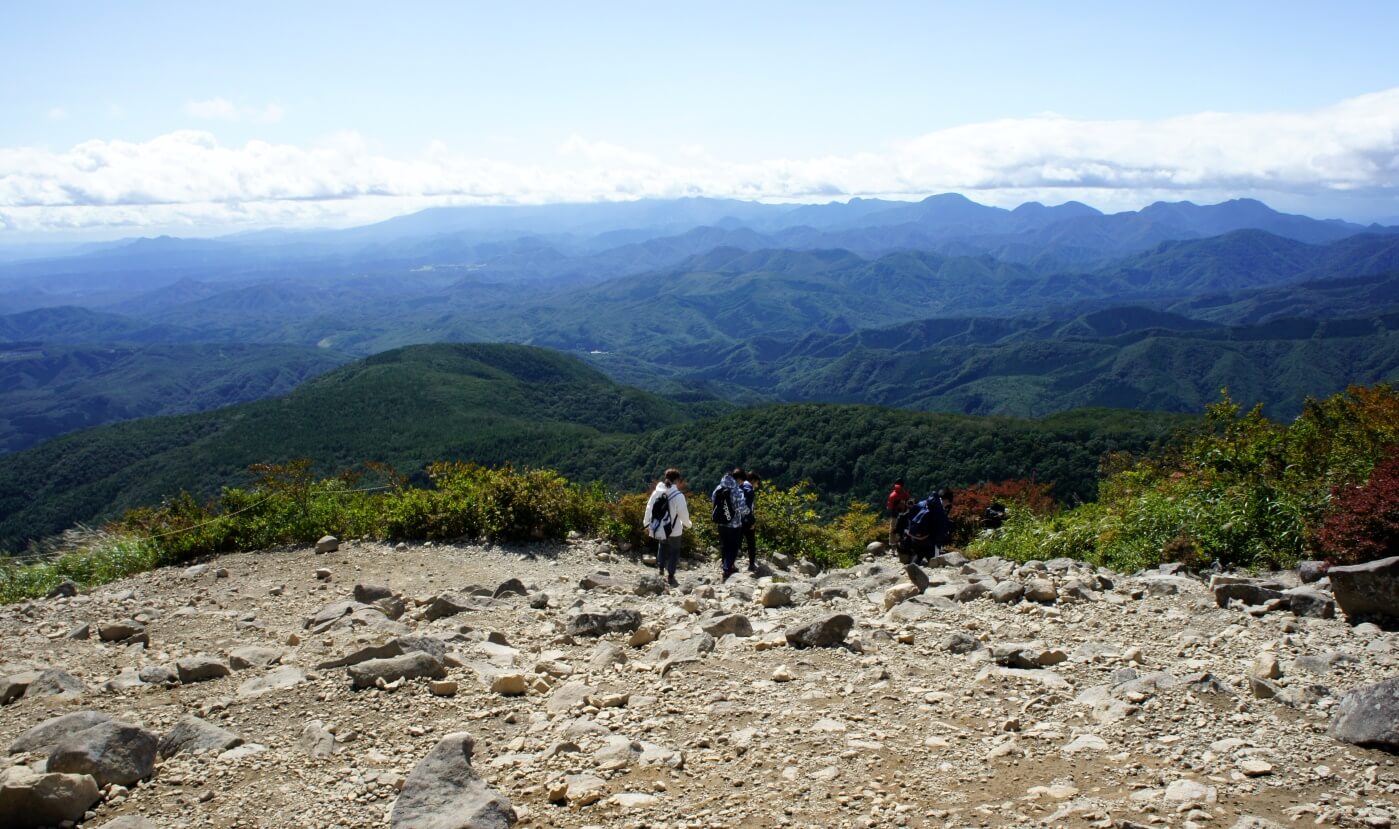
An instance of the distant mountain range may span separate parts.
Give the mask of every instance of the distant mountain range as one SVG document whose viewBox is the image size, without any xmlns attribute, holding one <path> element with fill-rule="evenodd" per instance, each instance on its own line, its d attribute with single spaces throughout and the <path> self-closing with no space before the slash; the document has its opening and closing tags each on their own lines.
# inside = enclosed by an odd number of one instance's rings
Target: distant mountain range
<svg viewBox="0 0 1399 829">
<path fill-rule="evenodd" d="M 85 515 L 165 496 L 172 487 L 236 480 L 246 462 L 310 454 L 326 467 L 384 458 L 409 468 L 435 457 L 550 463 L 580 479 L 629 480 L 626 464 L 661 462 L 666 447 L 648 442 L 738 406 L 778 403 L 841 404 L 839 418 L 876 419 L 848 403 L 956 413 L 1038 416 L 1089 406 L 1195 412 L 1222 388 L 1278 417 L 1293 416 L 1308 395 L 1327 395 L 1349 384 L 1399 381 L 1399 230 L 1279 213 L 1258 202 L 1162 203 L 1111 215 L 1077 203 L 994 208 L 945 193 L 913 203 L 862 199 L 823 205 L 775 205 L 716 199 L 651 200 L 584 205 L 438 208 L 357 229 L 303 232 L 270 231 L 213 239 L 142 239 L 0 259 L 0 453 L 24 449 L 7 461 L 14 500 L 42 491 L 45 504 L 21 510 L 17 534 Z M 593 366 L 586 373 L 563 355 L 399 349 L 429 343 L 511 343 L 569 353 Z M 821 472 L 770 452 L 763 463 L 795 475 Z M 507 354 L 526 354 L 532 370 L 552 364 L 557 374 L 516 373 Z M 156 418 L 57 438 L 73 430 L 150 416 Z M 830 477 L 832 491 L 859 492 L 857 485 Z M 1075 471 L 1072 492 L 1092 492 Z M 817 423 L 823 409 L 797 408 Z"/>
</svg>

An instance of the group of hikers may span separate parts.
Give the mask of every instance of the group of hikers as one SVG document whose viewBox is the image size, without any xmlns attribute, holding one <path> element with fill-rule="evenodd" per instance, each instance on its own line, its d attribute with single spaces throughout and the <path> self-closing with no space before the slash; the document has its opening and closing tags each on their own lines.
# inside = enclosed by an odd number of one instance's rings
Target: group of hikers
<svg viewBox="0 0 1399 829">
<path fill-rule="evenodd" d="M 902 481 L 898 479 L 885 501 L 890 521 L 889 544 L 901 557 L 921 564 L 940 554 L 951 539 L 952 524 L 949 516 L 955 493 L 946 487 L 923 500 L 915 502 Z M 724 474 L 710 495 L 711 515 L 720 539 L 722 579 L 726 580 L 738 571 L 738 556 L 746 543 L 749 572 L 756 572 L 756 496 L 760 478 L 754 471 L 736 468 Z M 676 575 L 684 530 L 694 527 L 683 488 L 685 481 L 680 469 L 669 468 L 651 492 L 644 513 L 643 524 L 646 534 L 658 542 L 657 569 L 670 586 L 677 586 Z"/>
<path fill-rule="evenodd" d="M 720 538 L 722 577 L 726 580 L 738 571 L 738 555 L 746 542 L 749 572 L 757 571 L 755 509 L 756 491 L 760 480 L 757 473 L 736 468 L 724 474 L 710 496 L 712 511 L 711 516 Z M 683 489 L 684 479 L 679 469 L 669 468 L 650 494 L 644 515 L 644 524 L 648 535 L 658 541 L 657 568 L 670 586 L 676 586 L 675 574 L 684 530 L 693 526 Z"/>
</svg>

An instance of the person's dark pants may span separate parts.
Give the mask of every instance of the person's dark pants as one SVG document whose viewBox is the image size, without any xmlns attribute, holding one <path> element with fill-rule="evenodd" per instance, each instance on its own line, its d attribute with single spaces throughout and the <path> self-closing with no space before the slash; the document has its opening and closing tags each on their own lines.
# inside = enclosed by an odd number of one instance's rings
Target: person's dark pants
<svg viewBox="0 0 1399 829">
<path fill-rule="evenodd" d="M 657 562 L 658 568 L 663 575 L 673 578 L 677 569 L 682 541 L 682 536 L 672 536 L 663 540 L 658 540 Z"/>
<path fill-rule="evenodd" d="M 751 526 L 746 528 L 741 528 L 741 538 L 747 549 L 748 559 L 748 566 L 750 570 L 754 569 L 756 565 L 756 528 Z"/>
<path fill-rule="evenodd" d="M 736 562 L 742 540 L 742 531 L 740 527 L 720 526 L 718 530 L 720 540 L 723 576 L 726 577 L 737 571 Z"/>
<path fill-rule="evenodd" d="M 922 564 L 930 560 L 938 554 L 938 548 L 932 537 L 927 537 L 921 539 L 909 536 L 909 546 L 912 557 L 914 563 Z"/>
</svg>

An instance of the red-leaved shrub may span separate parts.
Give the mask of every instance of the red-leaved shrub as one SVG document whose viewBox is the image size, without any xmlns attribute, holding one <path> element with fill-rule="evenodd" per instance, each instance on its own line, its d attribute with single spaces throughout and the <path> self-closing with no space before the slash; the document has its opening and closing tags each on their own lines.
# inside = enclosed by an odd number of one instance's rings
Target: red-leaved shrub
<svg viewBox="0 0 1399 829">
<path fill-rule="evenodd" d="M 1362 485 L 1333 488 L 1331 508 L 1317 534 L 1317 542 L 1329 559 L 1339 564 L 1353 564 L 1399 555 L 1399 446 L 1390 450 L 1385 459 L 1375 466 L 1368 482 Z"/>
<path fill-rule="evenodd" d="M 953 544 L 963 545 L 976 535 L 984 526 L 983 517 L 987 508 L 994 504 L 1001 504 L 1010 510 L 1023 509 L 1038 515 L 1046 514 L 1054 510 L 1056 504 L 1050 493 L 1053 483 L 1039 483 L 1032 479 L 1016 479 L 997 482 L 987 482 L 970 486 L 956 492 L 950 516 L 953 526 Z"/>
</svg>

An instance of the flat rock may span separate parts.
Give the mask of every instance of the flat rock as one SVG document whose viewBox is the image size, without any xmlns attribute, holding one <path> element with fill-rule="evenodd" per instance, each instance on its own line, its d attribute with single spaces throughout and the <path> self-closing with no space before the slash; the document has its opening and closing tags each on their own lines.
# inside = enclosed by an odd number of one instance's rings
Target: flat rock
<svg viewBox="0 0 1399 829">
<path fill-rule="evenodd" d="M 843 643 L 854 625 L 854 618 L 846 614 L 832 614 L 787 631 L 785 635 L 789 645 L 797 648 L 820 647 L 830 647 Z"/>
<path fill-rule="evenodd" d="M 111 716 L 103 712 L 94 710 L 83 710 L 48 719 L 24 731 L 12 741 L 8 749 L 10 754 L 25 752 L 34 753 L 47 753 L 55 744 L 69 735 L 112 720 Z"/>
<path fill-rule="evenodd" d="M 30 698 L 44 697 L 75 698 L 80 697 L 86 690 L 86 686 L 81 680 L 65 671 L 55 668 L 50 668 L 40 672 L 28 686 L 23 695 Z"/>
<path fill-rule="evenodd" d="M 103 788 L 108 784 L 131 785 L 153 774 L 159 740 L 156 734 L 132 723 L 110 720 L 70 734 L 59 740 L 50 751 L 47 762 L 47 770 L 51 772 L 91 775 Z"/>
<path fill-rule="evenodd" d="M 554 688 L 545 702 L 545 710 L 551 713 L 561 713 L 570 711 L 584 704 L 588 696 L 594 694 L 596 689 L 581 681 L 573 681 Z"/>
<path fill-rule="evenodd" d="M 431 678 L 438 679 L 445 678 L 446 672 L 443 661 L 429 654 L 419 651 L 415 651 L 396 657 L 371 660 L 351 666 L 347 669 L 355 689 L 374 687 L 378 681 L 391 682 L 401 679 Z"/>
<path fill-rule="evenodd" d="M 665 639 L 653 646 L 651 653 L 659 672 L 663 676 L 668 674 L 677 666 L 700 661 L 715 648 L 716 641 L 709 633 L 682 639 Z"/>
<path fill-rule="evenodd" d="M 229 664 L 235 670 L 242 670 L 250 668 L 269 667 L 280 662 L 284 654 L 282 650 L 278 648 L 259 646 L 246 646 L 237 648 L 229 652 Z"/>
<path fill-rule="evenodd" d="M 313 720 L 304 727 L 297 746 L 304 752 L 313 758 L 324 759 L 334 755 L 336 748 L 336 742 L 335 735 L 325 727 L 324 723 L 319 720 Z"/>
<path fill-rule="evenodd" d="M 701 622 L 701 628 L 707 634 L 716 638 L 728 635 L 739 637 L 749 637 L 753 635 L 753 626 L 747 617 L 741 614 L 723 614 Z"/>
<path fill-rule="evenodd" d="M 472 765 L 474 739 L 464 731 L 445 736 L 409 773 L 390 815 L 390 829 L 506 829 L 517 821 L 511 803 L 476 775 Z"/>
<path fill-rule="evenodd" d="M 219 753 L 243 744 L 243 739 L 233 732 L 191 715 L 183 718 L 173 727 L 161 737 L 158 746 L 158 755 L 164 759 L 183 753 L 198 754 L 210 752 Z"/>
<path fill-rule="evenodd" d="M 263 676 L 250 679 L 239 685 L 236 694 L 239 698 L 254 698 L 270 692 L 288 689 L 304 682 L 306 678 L 305 670 L 295 666 L 283 666 L 269 672 Z"/>
<path fill-rule="evenodd" d="M 611 633 L 629 633 L 638 629 L 641 624 L 641 614 L 635 610 L 624 608 L 620 608 L 604 612 L 579 613 L 568 620 L 567 635 L 595 637 Z"/>
<path fill-rule="evenodd" d="M 49 773 L 39 774 L 27 766 L 16 766 L 0 772 L 0 825 L 12 829 L 34 829 L 82 820 L 86 813 L 100 798 L 100 790 L 94 778 L 87 774 Z"/>
<path fill-rule="evenodd" d="M 149 638 L 145 626 L 139 622 L 129 619 L 102 623 L 98 625 L 98 637 L 101 642 L 122 642 L 130 640 L 148 642 Z"/>
<path fill-rule="evenodd" d="M 181 684 L 189 684 L 213 680 L 230 675 L 232 671 L 225 662 L 215 657 L 206 655 L 198 655 L 178 659 L 175 666 Z"/>
</svg>

